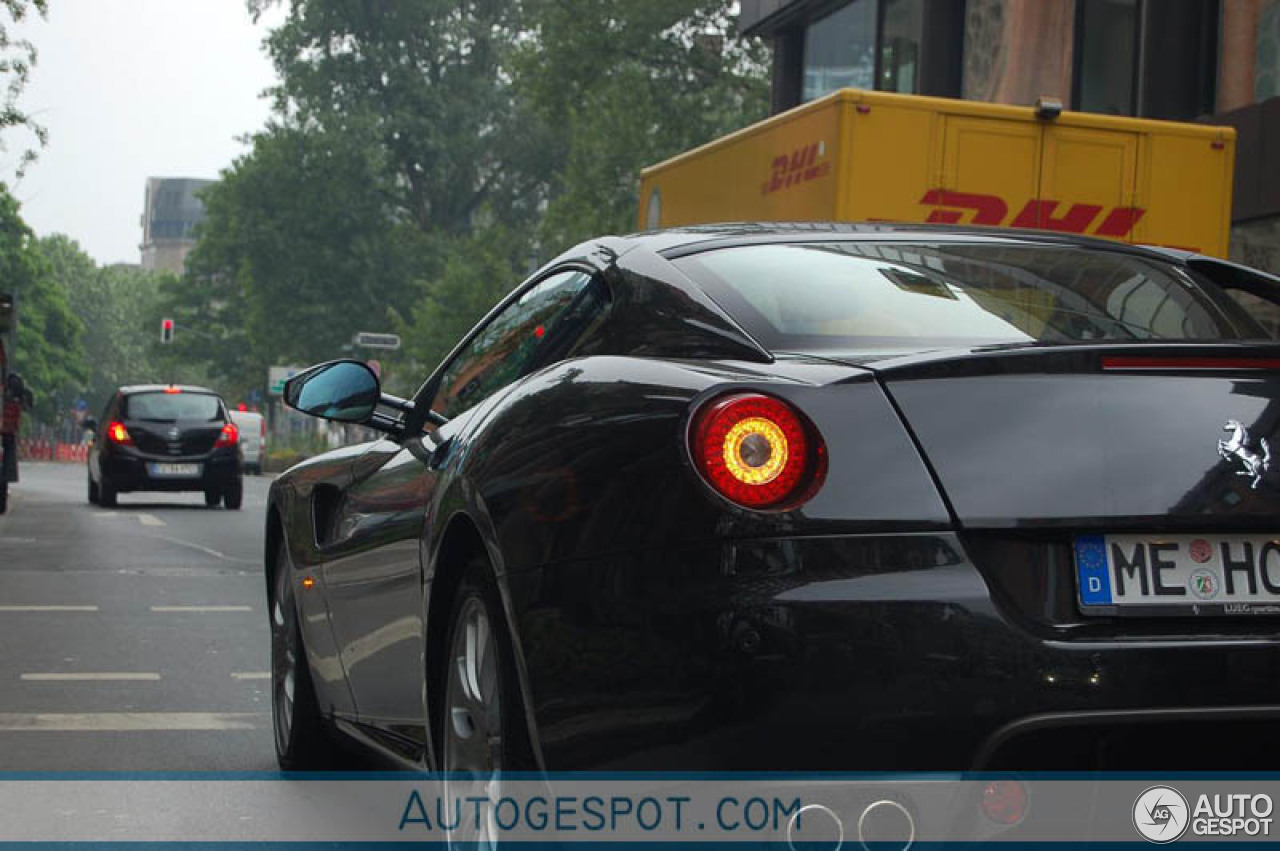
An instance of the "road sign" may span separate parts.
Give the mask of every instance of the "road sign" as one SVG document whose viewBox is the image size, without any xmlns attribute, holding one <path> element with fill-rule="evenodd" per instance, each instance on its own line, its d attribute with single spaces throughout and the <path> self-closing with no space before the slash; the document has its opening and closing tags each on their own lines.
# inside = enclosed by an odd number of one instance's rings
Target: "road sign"
<svg viewBox="0 0 1280 851">
<path fill-rule="evenodd" d="M 269 368 L 268 381 L 268 394 L 274 396 L 282 396 L 285 382 L 290 378 L 303 371 L 306 367 L 282 366 L 273 366 Z"/>
<path fill-rule="evenodd" d="M 354 345 L 367 348 L 388 349 L 399 349 L 401 344 L 400 338 L 397 334 L 384 333 L 358 332 L 353 340 Z"/>
</svg>

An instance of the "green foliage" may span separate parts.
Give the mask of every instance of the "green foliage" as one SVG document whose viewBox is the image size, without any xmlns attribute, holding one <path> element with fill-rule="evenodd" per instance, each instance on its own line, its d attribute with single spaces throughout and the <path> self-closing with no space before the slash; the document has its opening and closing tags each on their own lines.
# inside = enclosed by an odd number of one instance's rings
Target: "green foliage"
<svg viewBox="0 0 1280 851">
<path fill-rule="evenodd" d="M 98 267 L 75 241 L 63 235 L 55 234 L 38 240 L 38 249 L 49 265 L 53 279 L 67 297 L 68 304 L 82 323 L 86 374 L 80 393 L 93 411 L 97 411 L 116 388 L 124 384 L 166 381 L 172 377 L 164 367 L 158 342 L 160 287 L 172 279 L 173 275 L 121 265 Z"/>
<path fill-rule="evenodd" d="M 537 34 L 521 48 L 517 79 L 545 124 L 558 130 L 555 148 L 559 155 L 549 205 L 540 232 L 543 243 L 555 251 L 602 232 L 631 232 L 636 220 L 638 176 L 641 169 L 766 117 L 768 105 L 767 55 L 761 42 L 737 38 L 733 1 L 714 0 L 529 0 L 530 22 Z"/>
<path fill-rule="evenodd" d="M 288 0 L 286 17 L 265 42 L 281 81 L 272 91 L 277 119 L 205 195 L 208 216 L 183 280 L 162 288 L 163 309 L 178 320 L 177 342 L 166 355 L 176 364 L 207 368 L 225 391 L 261 387 L 269 365 L 301 364 L 338 357 L 355 331 L 397 330 L 405 340 L 402 353 L 354 352 L 383 360 L 390 389 L 409 393 L 474 323 L 542 259 L 585 237 L 633 228 L 639 168 L 743 126 L 767 111 L 766 67 L 761 46 L 738 39 L 730 0 L 414 0 Z M 284 0 L 245 0 L 254 15 Z"/>
<path fill-rule="evenodd" d="M 83 325 L 69 305 L 65 289 L 53 275 L 51 266 L 39 249 L 33 234 L 20 215 L 19 205 L 7 188 L 0 184 L 0 280 L 17 298 L 18 322 L 13 368 L 22 375 L 36 398 L 35 416 L 51 423 L 74 398 L 88 374 L 81 339 Z"/>
<path fill-rule="evenodd" d="M 186 276 L 164 288 L 164 304 L 178 324 L 173 352 L 180 361 L 206 361 L 216 378 L 236 396 L 264 385 L 268 366 L 299 364 L 336 357 L 355 332 L 387 330 L 390 311 L 408 312 L 418 294 L 414 274 L 430 262 L 430 243 L 412 224 L 394 219 L 376 190 L 381 174 L 375 152 L 350 135 L 307 132 L 275 126 L 253 137 L 253 149 L 222 174 L 222 180 L 204 192 L 207 215 L 197 246 L 188 259 Z"/>
<path fill-rule="evenodd" d="M 0 131 L 20 127 L 25 128 L 33 135 L 38 146 L 43 147 L 47 142 L 47 130 L 32 115 L 21 109 L 18 102 L 25 89 L 37 60 L 37 49 L 29 40 L 12 38 L 11 24 L 22 22 L 33 11 L 41 17 L 47 16 L 47 0 L 0 0 L 0 7 L 8 16 L 8 25 L 0 18 L 0 77 L 5 80 L 3 94 L 0 94 Z M 16 173 L 20 179 L 26 169 L 37 157 L 35 150 L 28 148 L 21 154 Z"/>
</svg>

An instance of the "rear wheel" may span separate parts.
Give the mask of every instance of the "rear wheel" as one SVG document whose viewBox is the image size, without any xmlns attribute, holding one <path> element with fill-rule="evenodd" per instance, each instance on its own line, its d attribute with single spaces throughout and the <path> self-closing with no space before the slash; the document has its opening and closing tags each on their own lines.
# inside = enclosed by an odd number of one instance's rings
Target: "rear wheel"
<svg viewBox="0 0 1280 851">
<path fill-rule="evenodd" d="M 99 505 L 105 508 L 114 508 L 117 504 L 117 491 L 110 479 L 104 476 L 99 486 Z"/>
<path fill-rule="evenodd" d="M 442 768 L 445 773 L 445 800 L 464 799 L 470 796 L 485 796 L 496 805 L 502 795 L 501 772 L 534 768 L 514 665 L 512 647 L 493 577 L 486 561 L 478 557 L 468 566 L 456 596 L 450 620 L 447 657 L 443 671 L 444 701 L 439 717 Z M 494 805 L 486 808 L 490 818 L 479 824 L 465 820 L 459 832 L 450 834 L 450 842 L 495 844 L 499 836 L 492 818 Z"/>
<path fill-rule="evenodd" d="M 222 492 L 215 490 L 204 490 L 204 499 L 206 507 L 211 508 L 216 508 L 220 503 L 222 499 Z"/>
<path fill-rule="evenodd" d="M 324 728 L 323 721 L 316 698 L 299 625 L 287 553 L 282 543 L 278 555 L 270 619 L 271 638 L 273 723 L 278 764 L 285 770 L 311 770 L 325 768 L 334 762 L 333 748 Z"/>
<path fill-rule="evenodd" d="M 3 514 L 7 512 L 8 495 L 8 482 L 6 481 L 0 480 L 0 514 Z"/>
<path fill-rule="evenodd" d="M 100 502 L 100 498 L 98 485 L 93 480 L 91 473 L 87 474 L 88 488 L 87 498 L 89 503 L 95 505 Z"/>
<path fill-rule="evenodd" d="M 242 482 L 237 481 L 224 491 L 223 496 L 223 500 L 226 508 L 230 510 L 237 510 L 241 508 L 243 495 L 243 487 Z"/>
</svg>

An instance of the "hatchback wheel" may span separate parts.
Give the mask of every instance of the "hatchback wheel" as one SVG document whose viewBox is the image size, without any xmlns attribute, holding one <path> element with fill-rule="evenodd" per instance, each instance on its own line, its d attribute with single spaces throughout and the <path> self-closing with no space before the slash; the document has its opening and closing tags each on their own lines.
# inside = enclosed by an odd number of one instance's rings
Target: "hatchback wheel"
<svg viewBox="0 0 1280 851">
<path fill-rule="evenodd" d="M 98 485 L 94 482 L 91 474 L 87 474 L 88 488 L 88 495 L 87 493 L 88 502 L 95 505 L 100 502 L 100 498 Z"/>
<path fill-rule="evenodd" d="M 287 553 L 282 543 L 279 551 L 270 612 L 273 723 L 278 764 L 285 770 L 317 769 L 327 767 L 333 756 L 315 695 L 296 611 L 293 587 Z"/>
<path fill-rule="evenodd" d="M 98 488 L 99 497 L 98 504 L 105 508 L 113 508 L 117 506 L 117 491 L 110 479 L 104 476 Z"/>
<path fill-rule="evenodd" d="M 207 508 L 216 508 L 222 502 L 222 493 L 217 490 L 204 490 L 204 501 Z"/>
<path fill-rule="evenodd" d="M 243 495 L 243 486 L 241 481 L 237 481 L 224 491 L 223 496 L 223 501 L 226 508 L 230 510 L 237 510 L 241 508 Z"/>
</svg>

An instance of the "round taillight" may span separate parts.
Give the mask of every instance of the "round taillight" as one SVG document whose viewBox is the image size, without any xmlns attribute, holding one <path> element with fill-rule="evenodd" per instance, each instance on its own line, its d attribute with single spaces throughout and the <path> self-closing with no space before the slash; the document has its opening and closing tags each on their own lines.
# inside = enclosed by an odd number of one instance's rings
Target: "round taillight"
<svg viewBox="0 0 1280 851">
<path fill-rule="evenodd" d="M 820 435 L 786 402 L 762 394 L 742 393 L 711 400 L 696 413 L 690 432 L 690 450 L 697 469 L 716 491 L 735 503 L 755 509 L 789 507 L 813 492 L 821 477 L 825 451 Z"/>
</svg>

